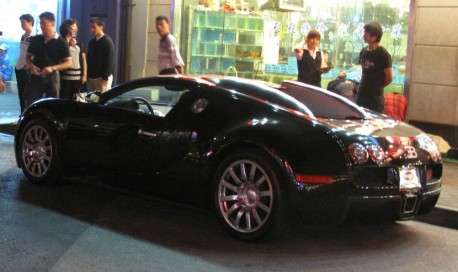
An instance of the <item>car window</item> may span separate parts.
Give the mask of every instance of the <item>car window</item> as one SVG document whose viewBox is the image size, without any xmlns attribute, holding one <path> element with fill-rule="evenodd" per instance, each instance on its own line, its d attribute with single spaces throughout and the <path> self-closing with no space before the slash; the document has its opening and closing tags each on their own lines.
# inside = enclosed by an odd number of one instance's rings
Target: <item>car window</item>
<svg viewBox="0 0 458 272">
<path fill-rule="evenodd" d="M 281 87 L 280 90 L 293 97 L 305 105 L 309 109 L 310 109 L 314 116 L 318 118 L 347 119 L 362 119 L 366 118 L 365 112 L 362 109 L 352 102 L 343 98 L 338 95 L 328 91 L 315 88 L 310 88 L 300 83 L 284 82 Z"/>
<path fill-rule="evenodd" d="M 288 95 L 283 92 L 278 90 L 279 85 L 269 83 L 264 81 L 250 80 L 245 79 L 228 77 L 223 79 L 219 78 L 211 79 L 217 86 L 228 89 L 231 89 L 244 94 L 262 99 L 270 103 L 276 104 L 280 106 L 295 110 L 308 115 L 311 116 L 313 115 L 310 110 L 301 103 L 294 98 Z"/>
<path fill-rule="evenodd" d="M 105 105 L 124 109 L 128 110 L 141 112 L 147 114 L 151 114 L 151 107 L 153 110 L 154 115 L 160 116 L 164 116 L 173 108 L 180 98 L 182 94 L 188 91 L 187 89 L 178 89 L 166 86 L 148 86 L 144 87 L 141 87 L 130 90 L 108 100 Z"/>
</svg>

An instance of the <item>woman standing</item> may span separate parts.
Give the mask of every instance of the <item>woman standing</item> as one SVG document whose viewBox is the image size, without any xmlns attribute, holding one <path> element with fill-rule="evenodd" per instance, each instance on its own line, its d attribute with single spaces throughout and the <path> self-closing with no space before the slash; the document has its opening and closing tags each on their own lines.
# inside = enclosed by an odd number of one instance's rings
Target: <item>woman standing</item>
<svg viewBox="0 0 458 272">
<path fill-rule="evenodd" d="M 61 86 L 60 93 L 59 97 L 64 99 L 75 100 L 76 96 L 80 91 L 82 86 L 87 80 L 87 73 L 86 56 L 84 52 L 81 44 L 77 42 L 76 37 L 78 29 L 77 25 L 77 21 L 73 19 L 68 19 L 63 22 L 59 28 L 60 35 L 66 40 L 69 46 L 70 54 L 72 58 L 72 67 L 66 70 L 61 72 Z"/>
<path fill-rule="evenodd" d="M 331 67 L 326 67 L 327 63 L 326 62 L 324 53 L 318 47 L 321 37 L 320 33 L 316 30 L 312 29 L 303 40 L 303 41 L 296 46 L 293 51 L 295 56 L 296 56 L 298 69 L 298 81 L 316 86 L 321 88 L 321 74 L 329 72 Z"/>
</svg>

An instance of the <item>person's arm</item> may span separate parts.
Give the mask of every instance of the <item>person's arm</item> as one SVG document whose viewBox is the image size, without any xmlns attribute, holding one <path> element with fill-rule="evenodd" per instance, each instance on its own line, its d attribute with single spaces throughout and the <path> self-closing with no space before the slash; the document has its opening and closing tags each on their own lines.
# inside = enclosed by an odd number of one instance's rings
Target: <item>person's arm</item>
<svg viewBox="0 0 458 272">
<path fill-rule="evenodd" d="M 297 44 L 295 48 L 294 47 L 293 52 L 298 61 L 302 60 L 303 57 L 304 49 L 306 42 L 306 38 L 304 37 L 303 41 Z"/>
<path fill-rule="evenodd" d="M 5 93 L 6 91 L 6 87 L 0 75 L 0 91 L 1 93 Z"/>
<path fill-rule="evenodd" d="M 87 81 L 87 69 L 86 54 L 84 53 L 81 54 L 82 64 L 81 63 L 82 67 L 82 83 L 86 83 Z"/>
<path fill-rule="evenodd" d="M 385 79 L 384 86 L 386 86 L 390 84 L 393 80 L 394 78 L 393 71 L 392 67 L 389 67 L 384 69 Z"/>
<path fill-rule="evenodd" d="M 108 83 L 108 78 L 112 75 L 113 71 L 114 57 L 114 45 L 111 39 L 107 36 L 105 36 L 105 44 L 106 48 L 105 49 L 106 65 L 104 68 L 104 70 L 102 78 L 102 83 L 105 87 Z"/>
<path fill-rule="evenodd" d="M 64 61 L 56 65 L 48 66 L 42 69 L 41 74 L 43 75 L 47 75 L 52 73 L 56 71 L 62 71 L 71 68 L 72 64 L 72 61 L 71 56 L 70 58 L 64 59 Z"/>
<path fill-rule="evenodd" d="M 168 37 L 169 39 L 170 47 L 171 61 L 172 65 L 174 65 L 176 69 L 179 74 L 184 74 L 184 62 L 181 56 L 178 45 L 176 42 L 175 38 L 173 36 L 169 35 Z"/>
<path fill-rule="evenodd" d="M 26 58 L 26 62 L 28 67 L 30 67 L 31 73 L 35 75 L 40 75 L 40 69 L 36 66 L 33 64 L 32 59 L 34 55 L 30 53 L 27 53 Z"/>
</svg>

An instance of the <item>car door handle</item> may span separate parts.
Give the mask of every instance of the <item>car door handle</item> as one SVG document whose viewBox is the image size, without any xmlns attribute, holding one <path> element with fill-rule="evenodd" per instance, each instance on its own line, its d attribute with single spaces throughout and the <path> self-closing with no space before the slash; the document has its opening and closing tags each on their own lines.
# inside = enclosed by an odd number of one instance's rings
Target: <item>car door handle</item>
<svg viewBox="0 0 458 272">
<path fill-rule="evenodd" d="M 152 138 L 157 137 L 157 134 L 153 132 L 143 131 L 145 130 L 139 129 L 138 131 L 138 135 L 141 136 L 151 137 Z"/>
</svg>

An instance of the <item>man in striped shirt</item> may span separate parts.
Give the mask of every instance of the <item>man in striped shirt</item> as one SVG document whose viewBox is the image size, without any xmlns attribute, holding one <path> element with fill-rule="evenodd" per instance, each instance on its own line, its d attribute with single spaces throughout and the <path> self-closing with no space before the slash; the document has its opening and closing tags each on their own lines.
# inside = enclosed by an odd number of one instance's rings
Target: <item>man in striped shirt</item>
<svg viewBox="0 0 458 272">
<path fill-rule="evenodd" d="M 179 49 L 175 39 L 170 33 L 170 27 L 168 18 L 165 16 L 158 16 L 156 19 L 156 27 L 157 31 L 160 36 L 158 55 L 158 70 L 160 75 L 169 74 L 183 74 L 184 70 L 184 63 L 179 51 Z"/>
</svg>

